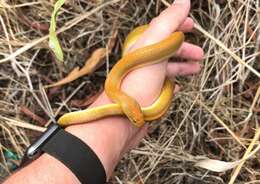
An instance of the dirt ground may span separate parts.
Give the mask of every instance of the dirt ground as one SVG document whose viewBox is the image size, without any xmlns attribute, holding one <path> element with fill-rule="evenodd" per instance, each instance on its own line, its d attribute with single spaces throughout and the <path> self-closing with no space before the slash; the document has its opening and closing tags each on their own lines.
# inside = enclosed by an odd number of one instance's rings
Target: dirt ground
<svg viewBox="0 0 260 184">
<path fill-rule="evenodd" d="M 145 183 L 171 184 L 176 183 L 191 184 L 260 183 L 260 155 L 257 151 L 239 167 L 223 172 L 215 172 L 194 166 L 203 157 L 230 162 L 242 159 L 245 153 L 259 148 L 260 97 L 260 33 L 260 12 L 259 1 L 255 0 L 193 0 L 190 16 L 194 19 L 196 25 L 194 31 L 186 35 L 186 40 L 199 45 L 204 48 L 205 54 L 200 74 L 188 77 L 177 77 L 175 81 L 183 87 L 175 97 L 167 117 L 152 124 L 149 136 L 144 139 L 139 147 L 127 154 L 118 166 L 110 183 L 140 184 Z M 134 27 L 147 23 L 167 7 L 167 0 L 113 0 L 109 1 L 95 0 L 88 1 L 84 0 L 68 1 L 59 12 L 57 22 L 57 28 L 60 32 L 59 37 L 64 53 L 65 61 L 64 67 L 58 66 L 48 46 L 48 31 L 53 5 L 53 1 L 32 1 L 18 0 L 8 1 L 0 0 L 0 154 L 0 181 L 15 170 L 25 149 L 43 130 L 52 118 L 58 117 L 67 112 L 86 108 L 95 98 L 95 94 L 101 91 L 107 73 L 120 56 L 120 51 L 124 38 Z M 111 53 L 107 54 L 102 63 L 95 71 L 72 82 L 63 86 L 46 89 L 42 87 L 53 83 L 63 78 L 76 66 L 82 67 L 89 56 L 98 48 L 106 48 L 111 37 L 117 32 L 116 38 Z"/>
</svg>

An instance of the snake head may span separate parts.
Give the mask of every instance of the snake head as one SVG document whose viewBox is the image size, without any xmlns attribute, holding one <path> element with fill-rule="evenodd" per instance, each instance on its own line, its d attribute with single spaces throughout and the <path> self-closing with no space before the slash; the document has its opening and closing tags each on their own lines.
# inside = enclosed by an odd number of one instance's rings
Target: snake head
<svg viewBox="0 0 260 184">
<path fill-rule="evenodd" d="M 125 114 L 132 123 L 137 127 L 141 127 L 143 126 L 145 122 L 144 119 L 143 114 L 140 108 L 135 107 L 129 108 L 130 107 L 126 108 L 123 108 L 123 110 Z"/>
</svg>

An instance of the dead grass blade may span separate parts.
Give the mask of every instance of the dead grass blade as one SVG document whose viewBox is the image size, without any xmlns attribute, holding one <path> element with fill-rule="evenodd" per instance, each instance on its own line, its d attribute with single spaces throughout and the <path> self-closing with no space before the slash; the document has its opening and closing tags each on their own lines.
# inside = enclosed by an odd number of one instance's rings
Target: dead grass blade
<svg viewBox="0 0 260 184">
<path fill-rule="evenodd" d="M 229 182 L 229 184 L 233 184 L 235 181 L 238 175 L 246 160 L 246 159 L 250 154 L 252 150 L 255 145 L 258 145 L 259 148 L 260 144 L 256 142 L 259 140 L 260 134 L 260 128 L 258 128 L 252 141 L 246 151 L 241 162 L 237 165 L 237 167 L 234 171 Z"/>
<path fill-rule="evenodd" d="M 98 48 L 92 53 L 91 57 L 87 60 L 86 61 L 85 65 L 81 69 L 78 67 L 74 68 L 66 77 L 57 82 L 56 83 L 45 86 L 47 88 L 59 86 L 69 83 L 85 75 L 89 74 L 93 72 L 100 66 L 104 64 L 104 62 L 103 60 L 106 55 L 106 49 L 104 48 Z"/>
<path fill-rule="evenodd" d="M 91 74 L 92 73 L 101 66 L 105 63 L 105 58 L 111 51 L 114 46 L 117 33 L 117 31 L 113 31 L 113 33 L 111 39 L 109 40 L 107 48 L 99 48 L 95 50 L 92 54 L 89 59 L 86 60 L 85 64 L 81 69 L 78 67 L 74 68 L 66 77 L 57 82 L 53 84 L 47 85 L 46 88 L 54 87 L 63 85 L 71 82 L 85 75 Z"/>
<path fill-rule="evenodd" d="M 259 145 L 251 152 L 255 143 L 259 138 L 260 134 L 260 130 L 259 128 L 255 136 L 255 137 L 250 145 L 247 150 L 243 158 L 237 161 L 232 162 L 228 162 L 211 159 L 207 159 L 199 161 L 195 164 L 195 166 L 210 170 L 210 171 L 219 172 L 224 172 L 226 171 L 234 168 L 237 167 L 237 168 L 230 181 L 229 184 L 233 184 L 238 173 L 243 165 L 245 161 L 253 157 L 260 149 L 260 145 Z"/>
</svg>

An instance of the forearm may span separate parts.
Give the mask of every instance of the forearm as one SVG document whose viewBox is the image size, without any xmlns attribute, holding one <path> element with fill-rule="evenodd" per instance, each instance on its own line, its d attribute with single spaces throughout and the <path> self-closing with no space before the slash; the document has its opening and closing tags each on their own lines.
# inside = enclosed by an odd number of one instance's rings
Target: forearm
<svg viewBox="0 0 260 184">
<path fill-rule="evenodd" d="M 4 184 L 25 184 L 23 183 L 32 184 L 42 184 L 51 183 L 55 184 L 62 183 L 70 183 L 74 184 L 79 183 L 79 182 L 75 176 L 60 162 L 54 158 L 46 154 L 44 154 L 41 156 L 36 160 L 24 168 L 18 171 L 5 181 Z"/>
<path fill-rule="evenodd" d="M 53 183 L 53 184 L 57 183 L 79 183 L 79 182 L 72 172 L 65 166 L 61 162 L 57 160 L 53 157 L 48 155 L 49 154 L 44 154 L 36 160 L 29 165 L 17 172 L 8 179 L 5 183 L 26 183 L 30 184 Z M 112 172 L 114 167 L 116 162 L 117 163 L 120 156 L 120 152 L 116 151 L 120 146 L 113 147 L 116 145 L 112 144 L 112 140 L 106 141 L 106 143 L 102 143 L 106 139 L 95 139 L 99 144 L 94 144 L 88 143 L 88 146 L 95 145 L 91 147 L 100 159 L 105 168 L 107 175 Z M 91 140 L 91 136 L 84 136 L 84 138 Z M 76 129 L 72 131 L 76 134 L 78 133 L 78 129 L 74 128 Z M 85 165 L 84 167 L 93 167 L 91 166 Z M 116 144 L 116 140 L 114 143 Z M 102 133 L 105 135 L 107 134 Z M 103 134 L 98 134 L 101 135 Z"/>
<path fill-rule="evenodd" d="M 126 145 L 132 137 L 128 137 L 138 130 L 134 127 L 133 127 L 129 120 L 123 117 L 111 117 L 88 123 L 79 125 L 75 125 L 67 127 L 66 130 L 67 131 L 79 138 L 92 148 L 92 149 L 96 154 L 98 156 L 104 167 L 108 178 L 112 173 L 116 165 L 124 153 Z M 23 183 L 33 184 L 48 183 L 73 183 L 79 183 L 79 182 L 73 173 L 64 165 L 59 161 L 53 157 L 47 154 L 44 154 L 36 160 L 7 179 L 5 184 L 16 183 L 16 184 Z M 92 106 L 96 106 L 108 103 L 111 103 L 103 93 L 96 102 Z M 86 165 L 85 167 L 90 167 Z"/>
</svg>

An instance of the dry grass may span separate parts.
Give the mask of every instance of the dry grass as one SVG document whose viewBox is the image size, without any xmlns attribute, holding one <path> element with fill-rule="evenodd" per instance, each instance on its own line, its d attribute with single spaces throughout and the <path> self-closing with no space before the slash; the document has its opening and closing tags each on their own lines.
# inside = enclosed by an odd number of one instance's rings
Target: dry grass
<svg viewBox="0 0 260 184">
<path fill-rule="evenodd" d="M 251 0 L 213 0 L 203 1 L 193 0 L 191 16 L 195 19 L 197 29 L 187 37 L 192 42 L 202 46 L 206 53 L 201 74 L 192 77 L 176 79 L 183 87 L 181 92 L 177 94 L 168 117 L 152 125 L 150 135 L 143 141 L 139 148 L 132 151 L 120 163 L 111 182 L 116 183 L 164 183 L 234 183 L 260 183 L 260 157 L 259 152 L 243 164 L 234 172 L 230 171 L 221 173 L 217 173 L 194 167 L 194 163 L 202 156 L 225 161 L 235 161 L 247 154 L 254 146 L 259 145 L 259 140 L 254 140 L 255 145 L 250 144 L 259 128 L 260 114 L 259 79 L 260 66 L 259 62 L 260 44 L 260 14 L 259 1 Z M 0 131 L 1 142 L 0 153 L 1 160 L 0 171 L 2 180 L 11 172 L 7 166 L 11 164 L 4 156 L 5 150 L 9 150 L 21 156 L 25 148 L 34 137 L 44 130 L 44 123 L 49 123 L 56 116 L 68 111 L 77 109 L 71 101 L 92 96 L 102 87 L 107 72 L 109 68 L 119 56 L 120 47 L 126 34 L 134 27 L 148 22 L 164 8 L 167 2 L 159 0 L 107 1 L 68 1 L 60 12 L 58 17 L 59 37 L 65 52 L 66 66 L 63 72 L 57 67 L 47 46 L 47 32 L 53 3 L 46 1 L 27 2 L 23 0 L 15 1 L 8 1 L 0 0 L 0 7 Z M 105 47 L 113 31 L 112 26 L 116 24 L 119 34 L 113 53 L 106 59 L 106 65 L 91 75 L 82 78 L 64 87 L 45 91 L 41 86 L 61 79 L 68 71 L 77 66 L 83 66 L 86 59 L 96 47 Z"/>
</svg>

